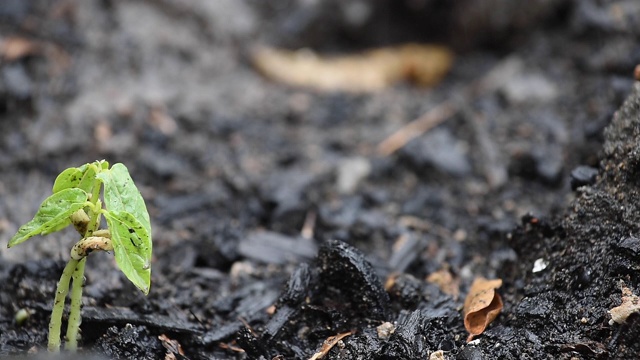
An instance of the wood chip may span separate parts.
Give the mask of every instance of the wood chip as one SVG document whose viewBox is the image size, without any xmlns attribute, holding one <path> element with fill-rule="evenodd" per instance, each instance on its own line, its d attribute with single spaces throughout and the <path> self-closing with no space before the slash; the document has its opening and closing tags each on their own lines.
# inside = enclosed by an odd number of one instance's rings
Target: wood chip
<svg viewBox="0 0 640 360">
<path fill-rule="evenodd" d="M 465 300 L 464 309 L 464 323 L 465 327 L 469 333 L 468 342 L 472 340 L 474 336 L 481 334 L 486 328 L 498 315 L 503 308 L 503 304 L 500 295 L 494 290 L 502 286 L 502 279 L 488 280 L 481 277 L 475 279 Z"/>
</svg>

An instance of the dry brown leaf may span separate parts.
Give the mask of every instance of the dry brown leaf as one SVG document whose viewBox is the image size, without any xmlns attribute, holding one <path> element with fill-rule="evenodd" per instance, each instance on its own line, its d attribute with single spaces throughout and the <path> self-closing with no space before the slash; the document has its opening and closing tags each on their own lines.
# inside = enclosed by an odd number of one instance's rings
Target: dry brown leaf
<svg viewBox="0 0 640 360">
<path fill-rule="evenodd" d="M 350 331 L 347 332 L 328 337 L 323 343 L 322 347 L 319 352 L 317 352 L 308 360 L 318 360 L 323 358 L 331 349 L 334 346 L 342 339 L 345 337 L 354 334 Z"/>
<path fill-rule="evenodd" d="M 444 268 L 431 274 L 425 280 L 438 286 L 440 290 L 446 294 L 451 295 L 457 301 L 459 294 L 459 280 L 454 278 L 449 270 Z"/>
<path fill-rule="evenodd" d="M 4 59 L 8 61 L 12 61 L 17 60 L 25 56 L 34 54 L 39 50 L 39 46 L 36 42 L 20 37 L 7 37 L 2 43 L 0 50 L 0 56 Z"/>
<path fill-rule="evenodd" d="M 475 279 L 465 300 L 464 307 L 464 323 L 465 327 L 470 334 L 466 342 L 471 341 L 475 335 L 481 334 L 486 328 L 497 316 L 503 308 L 503 304 L 500 295 L 494 290 L 502 286 L 502 279 L 489 280 L 481 277 Z"/>
<path fill-rule="evenodd" d="M 267 48 L 260 48 L 253 52 L 253 62 L 257 69 L 270 79 L 291 85 L 313 88 L 324 91 L 369 92 L 376 91 L 403 80 L 411 80 L 423 86 L 432 86 L 438 83 L 446 74 L 452 65 L 453 55 L 451 51 L 441 46 L 413 44 L 408 44 L 399 46 L 376 49 L 357 55 L 348 55 L 337 57 L 323 57 L 307 49 L 292 51 Z"/>
</svg>

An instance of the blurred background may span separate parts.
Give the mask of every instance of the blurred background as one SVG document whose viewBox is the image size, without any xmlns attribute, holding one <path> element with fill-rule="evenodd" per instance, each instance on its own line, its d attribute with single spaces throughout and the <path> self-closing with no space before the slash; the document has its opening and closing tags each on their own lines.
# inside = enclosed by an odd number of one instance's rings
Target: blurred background
<svg viewBox="0 0 640 360">
<path fill-rule="evenodd" d="M 467 283 L 475 272 L 493 275 L 517 257 L 505 244 L 507 235 L 526 213 L 544 217 L 561 212 L 571 198 L 571 172 L 582 165 L 573 182 L 592 182 L 602 142 L 602 131 L 631 89 L 634 68 L 640 60 L 640 3 L 635 1 L 559 0 L 513 1 L 373 0 L 287 0 L 283 1 L 189 0 L 1 1 L 0 6 L 0 267 L 19 261 L 67 258 L 74 233 L 63 232 L 7 250 L 3 244 L 34 214 L 60 170 L 100 159 L 126 164 L 148 203 L 155 238 L 152 300 L 169 299 L 180 309 L 224 295 L 226 277 L 253 265 L 263 270 L 252 273 L 258 279 L 270 269 L 284 281 L 293 264 L 313 258 L 318 245 L 328 239 L 341 239 L 363 250 L 381 273 L 407 272 L 421 278 L 445 266 Z M 88 296 L 96 298 L 126 284 L 109 261 L 90 260 Z M 216 271 L 214 284 L 180 286 L 184 278 L 200 276 L 195 269 Z M 195 311 L 203 318 L 213 316 L 204 310 Z M 179 297 L 189 289 L 190 299 Z"/>
</svg>

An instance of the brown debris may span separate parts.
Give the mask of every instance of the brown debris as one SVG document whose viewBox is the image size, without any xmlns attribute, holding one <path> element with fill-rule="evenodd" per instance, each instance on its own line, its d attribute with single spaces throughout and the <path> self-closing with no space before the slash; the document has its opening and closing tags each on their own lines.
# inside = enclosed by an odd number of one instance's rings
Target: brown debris
<svg viewBox="0 0 640 360">
<path fill-rule="evenodd" d="M 180 355 L 184 355 L 184 352 L 180 344 L 177 340 L 173 340 L 163 334 L 162 334 L 157 337 L 161 342 L 164 348 L 168 350 L 165 356 L 165 360 L 177 360 L 176 354 Z"/>
<path fill-rule="evenodd" d="M 440 124 L 455 114 L 456 110 L 452 102 L 446 101 L 431 109 L 417 119 L 409 123 L 398 130 L 379 144 L 377 150 L 380 155 L 387 156 L 393 153 L 397 150 L 403 147 L 409 142 Z"/>
<path fill-rule="evenodd" d="M 401 274 L 397 273 L 391 273 L 386 279 L 384 285 L 384 287 L 385 291 L 390 292 L 393 288 L 396 282 L 396 280 L 399 276 Z"/>
<path fill-rule="evenodd" d="M 481 334 L 486 328 L 498 315 L 503 308 L 503 304 L 500 295 L 494 290 L 502 286 L 502 279 L 488 280 L 482 277 L 478 277 L 473 282 L 464 304 L 464 323 L 465 327 L 470 334 L 466 342 L 471 341 L 475 335 Z"/>
<path fill-rule="evenodd" d="M 233 344 L 220 343 L 218 346 L 222 349 L 229 350 L 230 350 L 237 353 L 245 353 L 245 350 Z"/>
<path fill-rule="evenodd" d="M 624 323 L 631 314 L 638 312 L 640 312 L 640 299 L 637 295 L 633 294 L 631 290 L 627 287 L 622 284 L 622 305 L 615 307 L 608 311 L 611 316 L 611 320 L 609 321 L 609 325 L 613 325 L 615 323 L 620 324 Z"/>
<path fill-rule="evenodd" d="M 34 54 L 41 50 L 39 44 L 34 41 L 25 38 L 19 37 L 9 37 L 3 40 L 0 49 L 0 55 L 4 60 L 9 61 L 13 61 L 18 60 L 26 56 Z"/>
<path fill-rule="evenodd" d="M 315 225 L 316 221 L 316 217 L 317 217 L 315 212 L 311 210 L 307 212 L 301 233 L 301 236 L 305 239 L 313 239 Z"/>
<path fill-rule="evenodd" d="M 453 54 L 447 48 L 433 45 L 407 44 L 401 46 L 376 49 L 361 54 L 336 57 L 323 57 L 307 49 L 292 51 L 264 47 L 253 51 L 252 58 L 255 67 L 269 79 L 291 85 L 313 88 L 321 91 L 372 92 L 391 86 L 400 81 L 409 80 L 423 86 L 432 86 L 438 83 L 447 73 L 453 63 Z"/>
<path fill-rule="evenodd" d="M 328 337 L 323 343 L 322 347 L 320 351 L 315 353 L 309 360 L 317 360 L 321 359 L 341 340 L 347 336 L 354 334 L 352 331 L 347 332 Z"/>
<path fill-rule="evenodd" d="M 432 283 L 438 286 L 443 293 L 447 294 L 452 296 L 454 300 L 457 300 L 459 295 L 459 280 L 453 277 L 452 273 L 446 268 L 442 269 L 430 274 L 426 279 L 427 282 Z"/>
<path fill-rule="evenodd" d="M 166 107 L 161 105 L 152 106 L 150 111 L 148 120 L 150 125 L 165 135 L 168 136 L 174 135 L 178 128 L 176 120 L 167 113 Z"/>
</svg>

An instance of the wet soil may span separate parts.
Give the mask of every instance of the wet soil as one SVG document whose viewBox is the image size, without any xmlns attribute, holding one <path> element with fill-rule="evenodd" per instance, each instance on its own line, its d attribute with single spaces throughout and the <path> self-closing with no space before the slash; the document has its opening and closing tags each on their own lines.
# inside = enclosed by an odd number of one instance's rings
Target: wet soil
<svg viewBox="0 0 640 360">
<path fill-rule="evenodd" d="M 145 297 L 116 270 L 112 254 L 92 254 L 88 261 L 82 325 L 82 357 L 125 359 L 310 359 L 330 336 L 347 333 L 324 357 L 330 359 L 424 359 L 443 349 L 445 359 L 632 359 L 640 357 L 638 314 L 611 326 L 608 310 L 621 303 L 621 283 L 639 294 L 640 91 L 632 73 L 640 58 L 640 7 L 633 1 L 558 0 L 541 2 L 483 1 L 286 1 L 91 1 L 11 0 L 0 3 L 0 38 L 25 38 L 34 48 L 22 56 L 0 60 L 0 244 L 4 244 L 34 213 L 60 170 L 103 158 L 127 165 L 147 202 L 153 226 L 152 292 Z M 458 53 L 451 74 L 432 90 L 406 83 L 369 94 L 322 93 L 271 82 L 253 70 L 248 56 L 253 46 L 309 47 L 321 52 L 338 54 L 406 42 L 438 42 Z M 64 231 L 0 251 L 0 356 L 45 356 L 47 325 L 55 286 L 74 240 L 73 231 Z M 471 282 L 478 276 L 502 279 L 503 312 L 476 341 L 467 345 L 461 310 Z M 377 155 L 375 146 L 396 130 L 447 99 L 456 99 L 455 115 L 390 156 Z M 442 268 L 449 272 L 460 295 L 446 293 L 425 278 Z M 471 86 L 492 70 L 495 87 L 469 93 Z M 20 308 L 31 314 L 20 326 L 14 318 Z M 388 337 L 377 330 L 386 321 L 396 329 Z"/>
</svg>

